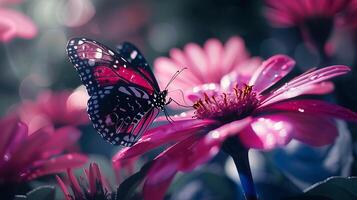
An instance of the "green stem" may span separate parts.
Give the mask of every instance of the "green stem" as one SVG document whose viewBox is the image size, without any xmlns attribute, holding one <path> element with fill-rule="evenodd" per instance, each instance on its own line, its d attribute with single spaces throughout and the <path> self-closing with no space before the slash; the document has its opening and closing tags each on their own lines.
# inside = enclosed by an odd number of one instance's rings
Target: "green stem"
<svg viewBox="0 0 357 200">
<path fill-rule="evenodd" d="M 248 157 L 248 153 L 249 149 L 245 148 L 241 143 L 238 138 L 234 137 L 230 137 L 232 138 L 229 138 L 224 142 L 222 147 L 224 151 L 230 155 L 234 161 L 236 167 L 239 175 L 244 195 L 246 199 L 247 200 L 258 200 L 257 194 L 255 188 L 253 179 L 251 171 Z"/>
</svg>

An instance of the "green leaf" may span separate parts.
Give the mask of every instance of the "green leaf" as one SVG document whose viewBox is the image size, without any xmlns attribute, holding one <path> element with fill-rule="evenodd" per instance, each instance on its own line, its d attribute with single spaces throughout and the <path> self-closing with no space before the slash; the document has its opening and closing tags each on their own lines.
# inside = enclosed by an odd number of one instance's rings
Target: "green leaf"
<svg viewBox="0 0 357 200">
<path fill-rule="evenodd" d="M 287 198 L 287 200 L 299 200 L 310 199 L 315 200 L 313 199 L 319 200 L 317 199 L 330 200 L 356 200 L 357 198 L 357 177 L 331 177 L 321 182 L 315 184 L 309 188 L 304 191 L 304 194 L 295 197 Z"/>
<path fill-rule="evenodd" d="M 31 191 L 26 194 L 28 200 L 54 200 L 55 194 L 55 190 L 54 186 L 50 186 L 49 185 L 45 186 L 41 186 Z"/>
<path fill-rule="evenodd" d="M 153 160 L 148 162 L 137 172 L 129 177 L 124 181 L 123 181 L 117 189 L 116 200 L 125 200 L 130 198 L 135 192 L 135 190 L 145 178 L 147 173 L 154 161 Z"/>
</svg>

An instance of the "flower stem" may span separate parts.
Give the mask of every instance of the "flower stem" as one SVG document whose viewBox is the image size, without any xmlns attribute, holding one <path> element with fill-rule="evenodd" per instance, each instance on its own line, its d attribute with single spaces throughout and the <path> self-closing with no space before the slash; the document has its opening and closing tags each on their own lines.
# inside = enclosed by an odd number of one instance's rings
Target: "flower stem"
<svg viewBox="0 0 357 200">
<path fill-rule="evenodd" d="M 245 148 L 241 143 L 238 138 L 234 137 L 230 137 L 232 138 L 229 138 L 224 142 L 222 147 L 224 151 L 230 155 L 234 161 L 236 167 L 239 175 L 244 195 L 246 199 L 247 200 L 258 200 L 257 194 L 255 189 L 254 182 L 252 176 L 248 157 L 248 153 L 249 149 Z"/>
</svg>

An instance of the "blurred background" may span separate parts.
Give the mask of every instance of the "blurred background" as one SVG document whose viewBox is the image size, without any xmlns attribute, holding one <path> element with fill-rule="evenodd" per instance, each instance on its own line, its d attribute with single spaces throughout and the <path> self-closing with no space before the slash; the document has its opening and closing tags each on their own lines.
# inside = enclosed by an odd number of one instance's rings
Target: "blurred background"
<svg viewBox="0 0 357 200">
<path fill-rule="evenodd" d="M 42 0 L 12 1 L 0 0 L 0 34 L 3 34 L 0 45 L 0 112 L 2 116 L 19 108 L 26 102 L 36 102 L 43 91 L 59 92 L 64 90 L 79 91 L 80 81 L 73 66 L 69 62 L 64 48 L 70 37 L 86 37 L 96 40 L 113 48 L 123 41 L 129 41 L 135 44 L 152 64 L 155 58 L 168 55 L 169 50 L 175 47 L 182 48 L 186 43 L 194 42 L 202 45 L 208 38 L 217 38 L 224 43 L 229 37 L 237 35 L 244 39 L 246 47 L 252 56 L 258 56 L 264 59 L 276 54 L 286 54 L 297 60 L 297 66 L 291 74 L 298 74 L 313 67 L 322 67 L 335 64 L 343 64 L 352 67 L 352 73 L 335 80 L 336 86 L 335 92 L 326 98 L 331 102 L 335 102 L 357 112 L 357 71 L 356 67 L 357 29 L 348 22 L 344 21 L 339 24 L 338 12 L 309 21 L 303 31 L 299 25 L 277 26 L 266 17 L 268 10 L 264 2 L 260 0 L 209 0 L 203 1 L 181 0 L 172 1 L 156 0 Z M 333 146 L 319 148 L 311 148 L 294 142 L 286 148 L 263 153 L 251 151 L 253 173 L 261 196 L 268 195 L 263 199 L 273 199 L 300 192 L 308 186 L 331 176 L 342 175 L 357 175 L 357 168 L 353 161 L 357 151 L 357 130 L 354 125 L 339 122 L 340 137 Z M 215 195 L 226 199 L 237 198 L 241 195 L 233 163 L 224 155 L 220 155 L 208 165 L 194 172 L 179 176 L 171 188 L 170 199 L 207 199 Z M 96 162 L 108 163 L 112 155 L 120 148 L 105 143 L 89 124 L 77 123 L 82 132 L 78 150 L 91 155 Z M 17 34 L 6 33 L 7 23 L 5 16 L 18 21 Z M 77 94 L 75 102 L 85 102 L 85 95 Z M 217 184 L 211 182 L 206 180 L 215 180 Z M 265 191 L 272 191 L 270 196 Z M 35 120 L 33 115 L 29 121 Z M 348 20 L 354 20 L 353 15 Z"/>
</svg>

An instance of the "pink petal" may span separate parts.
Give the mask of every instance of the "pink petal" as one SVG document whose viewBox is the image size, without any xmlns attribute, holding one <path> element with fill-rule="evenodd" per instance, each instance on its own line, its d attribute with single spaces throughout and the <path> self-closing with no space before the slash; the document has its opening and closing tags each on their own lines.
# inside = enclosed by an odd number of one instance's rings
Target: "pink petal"
<svg viewBox="0 0 357 200">
<path fill-rule="evenodd" d="M 292 17 L 287 13 L 286 12 L 272 9 L 266 9 L 265 15 L 272 25 L 278 27 L 287 27 L 294 26 L 295 24 L 295 19 Z"/>
<path fill-rule="evenodd" d="M 236 62 L 244 60 L 248 57 L 245 47 L 244 41 L 239 37 L 232 37 L 225 43 L 223 57 L 221 61 L 220 72 L 221 72 L 220 77 L 221 77 L 231 71 L 232 71 L 234 66 L 235 66 Z"/>
<path fill-rule="evenodd" d="M 7 119 L 1 119 L 0 122 L 0 127 L 2 127 L 1 133 L 0 146 L 0 155 L 6 155 L 7 153 L 11 153 L 26 139 L 27 135 L 27 126 L 24 124 L 20 122 L 15 118 L 9 118 Z"/>
<path fill-rule="evenodd" d="M 263 117 L 259 117 L 255 118 L 251 125 L 240 132 L 239 137 L 242 143 L 248 148 L 264 149 L 266 150 L 286 145 L 291 139 L 291 135 L 293 130 L 293 125 L 287 121 L 286 122 L 283 115 L 267 115 Z"/>
<path fill-rule="evenodd" d="M 175 72 L 187 66 L 182 66 L 170 59 L 165 57 L 159 57 L 161 58 L 157 58 L 154 62 L 154 67 L 156 76 L 160 84 L 160 88 L 165 88 L 169 81 L 171 79 Z M 185 70 L 175 79 L 174 83 L 170 84 L 169 90 L 174 90 L 179 88 L 182 89 L 189 88 L 199 83 L 200 83 L 200 81 L 192 72 L 189 67 L 189 69 Z"/>
<path fill-rule="evenodd" d="M 79 130 L 73 127 L 68 126 L 56 130 L 52 135 L 50 140 L 49 140 L 44 144 L 41 145 L 40 150 L 41 148 L 43 153 L 42 157 L 48 157 L 52 155 L 61 153 L 64 150 L 74 145 L 78 140 L 81 134 Z"/>
<path fill-rule="evenodd" d="M 262 63 L 261 67 L 257 69 L 255 73 L 253 75 L 249 83 L 249 85 L 254 85 L 254 90 L 260 93 L 267 89 L 287 75 L 295 65 L 295 61 L 289 57 L 282 55 L 277 55 L 268 59 Z"/>
<path fill-rule="evenodd" d="M 208 66 L 207 60 L 207 56 L 202 48 L 198 45 L 194 43 L 188 43 L 184 48 L 185 54 L 190 63 L 190 65 L 189 70 L 193 72 L 197 78 L 198 77 L 204 83 L 209 82 L 213 82 L 215 78 L 216 77 L 210 77 L 207 72 L 208 70 L 207 66 Z"/>
<path fill-rule="evenodd" d="M 26 16 L 16 11 L 15 11 L 8 9 L 1 8 L 0 11 L 0 40 L 4 42 L 8 42 L 9 41 L 15 37 L 18 37 L 28 39 L 33 38 L 37 33 L 37 29 L 36 27 L 30 19 Z"/>
<path fill-rule="evenodd" d="M 262 101 L 263 103 L 258 107 L 260 108 L 274 103 L 277 102 L 293 98 L 298 96 L 305 95 L 320 95 L 329 93 L 333 91 L 334 89 L 334 84 L 331 82 L 320 82 L 322 83 L 318 83 L 305 86 L 299 86 L 293 89 L 291 89 L 271 98 L 268 101 L 267 99 Z"/>
<path fill-rule="evenodd" d="M 143 195 L 145 200 L 151 200 L 163 199 L 164 195 L 172 180 L 175 175 L 178 171 L 180 167 L 180 165 L 188 154 L 186 154 L 186 150 L 190 148 L 200 138 L 194 135 L 176 144 L 160 154 L 155 159 L 154 163 L 151 167 L 147 175 L 147 178 L 144 184 L 143 189 Z"/>
<path fill-rule="evenodd" d="M 322 117 L 318 115 L 314 115 L 312 114 L 308 116 L 303 114 L 291 113 L 287 114 L 288 120 L 294 127 L 294 132 L 292 136 L 293 138 L 312 146 L 321 146 L 325 145 L 330 144 L 335 140 L 338 134 L 338 131 L 336 127 L 335 121 L 328 117 Z"/>
<path fill-rule="evenodd" d="M 91 163 L 89 167 L 89 172 L 87 176 L 88 178 L 89 190 L 90 194 L 94 195 L 96 193 L 96 189 L 97 185 L 98 184 L 102 185 L 102 178 L 99 169 L 98 165 L 94 163 L 94 164 Z"/>
<path fill-rule="evenodd" d="M 220 64 L 223 53 L 223 46 L 221 42 L 219 40 L 215 39 L 210 39 L 205 42 L 204 47 L 205 54 L 207 55 L 207 60 L 208 60 L 207 64 L 208 64 L 206 71 L 208 77 L 215 77 L 209 82 L 216 82 L 219 81 L 215 79 L 219 78 L 218 79 L 220 78 L 220 72 L 216 72 L 220 70 Z"/>
<path fill-rule="evenodd" d="M 248 83 L 256 69 L 260 66 L 262 62 L 260 58 L 255 57 L 248 60 L 242 62 L 235 66 L 233 71 L 223 76 L 220 81 L 220 85 L 222 90 L 229 91 L 237 84 L 241 85 L 244 84 Z"/>
<path fill-rule="evenodd" d="M 336 137 L 338 133 L 334 122 L 331 118 L 313 114 L 305 115 L 307 114 L 285 112 L 287 113 L 282 113 L 270 115 L 266 115 L 263 117 L 259 117 L 255 119 L 251 126 L 243 130 L 239 136 L 242 142 L 246 147 L 267 150 L 285 145 L 292 139 L 296 139 L 313 146 L 320 146 L 332 143 Z"/>
<path fill-rule="evenodd" d="M 0 5 L 6 4 L 4 5 L 9 4 L 18 4 L 23 2 L 23 0 L 0 0 Z"/>
<path fill-rule="evenodd" d="M 59 156 L 36 164 L 31 166 L 35 169 L 34 171 L 29 173 L 27 178 L 28 180 L 36 178 L 40 176 L 56 173 L 62 172 L 66 170 L 68 168 L 75 168 L 79 167 L 83 165 L 87 162 L 88 158 L 86 156 L 79 154 L 68 154 L 60 156 Z"/>
<path fill-rule="evenodd" d="M 179 140 L 189 136 L 193 134 L 197 134 L 198 131 L 202 129 L 206 126 L 212 125 L 216 121 L 208 120 L 204 120 L 190 119 L 192 120 L 178 121 L 171 124 L 164 125 L 156 128 L 151 129 L 145 133 L 141 139 L 135 144 L 131 147 L 123 149 L 116 154 L 113 158 L 113 163 L 119 162 L 122 160 L 137 156 L 153 149 L 159 146 L 170 142 Z"/>
<path fill-rule="evenodd" d="M 257 110 L 256 113 L 264 112 L 268 111 L 285 111 L 301 113 L 308 115 L 312 114 L 317 115 L 325 116 L 333 118 L 338 118 L 350 121 L 357 121 L 357 113 L 354 112 L 346 108 L 342 107 L 338 105 L 331 104 L 323 101 L 317 100 L 307 99 L 302 100 L 291 100 L 283 102 L 275 103 Z"/>
<path fill-rule="evenodd" d="M 43 128 L 34 133 L 27 137 L 26 141 L 21 144 L 11 156 L 12 157 L 17 159 L 12 159 L 7 163 L 12 166 L 14 171 L 18 170 L 18 171 L 22 170 L 22 168 L 27 166 L 35 160 L 36 160 L 41 157 L 41 149 L 42 145 L 46 144 L 47 141 L 51 140 L 51 138 L 53 131 L 51 128 Z"/>
<path fill-rule="evenodd" d="M 65 184 L 58 175 L 56 175 L 56 179 L 66 199 L 67 200 L 71 200 L 69 191 L 68 190 Z"/>
<path fill-rule="evenodd" d="M 74 199 L 84 199 L 84 195 L 82 191 L 81 187 L 76 178 L 72 170 L 73 169 L 67 169 L 67 173 L 70 183 L 70 185 L 75 197 L 77 197 Z"/>
<path fill-rule="evenodd" d="M 312 87 L 311 85 L 320 83 L 327 80 L 332 78 L 338 76 L 345 74 L 350 71 L 350 67 L 339 65 L 333 66 L 322 68 L 317 70 L 313 69 L 293 79 L 279 88 L 274 91 L 266 96 L 264 100 L 261 103 L 261 105 L 267 105 L 269 101 L 269 103 L 276 102 L 277 100 L 271 100 L 276 97 L 278 100 L 282 99 L 279 95 L 284 95 L 285 92 L 289 91 L 293 91 L 289 93 L 293 96 L 288 98 L 295 97 L 293 90 L 300 90 L 305 91 L 304 87 L 308 87 L 310 89 L 307 89 L 308 93 L 314 93 L 311 91 L 318 91 L 318 87 L 328 87 L 323 89 L 328 91 L 331 86 L 327 86 L 322 84 L 318 85 Z M 295 94 L 304 94 L 304 92 L 298 92 Z"/>
<path fill-rule="evenodd" d="M 216 129 L 211 131 L 207 134 L 195 144 L 192 148 L 188 149 L 187 155 L 186 156 L 189 161 L 181 164 L 180 170 L 188 171 L 208 161 L 217 154 L 219 150 L 222 143 L 229 137 L 234 135 L 238 135 L 241 130 L 242 130 L 252 122 L 252 118 L 248 117 L 241 120 L 234 121 L 230 123 L 224 125 Z"/>
</svg>

